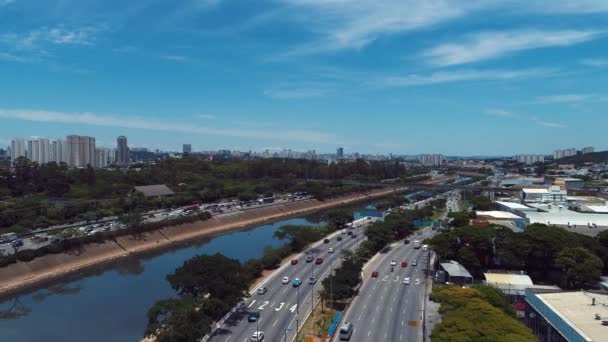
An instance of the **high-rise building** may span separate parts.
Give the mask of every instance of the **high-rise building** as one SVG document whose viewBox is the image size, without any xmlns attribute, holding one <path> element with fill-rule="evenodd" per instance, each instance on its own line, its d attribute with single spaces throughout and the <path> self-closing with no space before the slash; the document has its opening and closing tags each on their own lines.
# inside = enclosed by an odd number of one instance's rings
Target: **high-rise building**
<svg viewBox="0 0 608 342">
<path fill-rule="evenodd" d="M 344 149 L 343 147 L 339 147 L 338 149 L 337 147 L 337 151 L 336 156 L 338 159 L 342 159 L 344 156 Z"/>
<path fill-rule="evenodd" d="M 100 168 L 104 168 L 108 166 L 108 156 L 110 152 L 110 150 L 106 148 L 96 148 L 95 151 L 95 167 Z"/>
<path fill-rule="evenodd" d="M 183 144 L 183 152 L 184 154 L 188 154 L 192 153 L 192 149 L 191 144 Z"/>
<path fill-rule="evenodd" d="M 577 152 L 576 148 L 570 148 L 566 149 L 561 149 L 555 150 L 554 155 L 554 159 L 560 159 L 575 156 L 577 155 Z"/>
<path fill-rule="evenodd" d="M 61 139 L 57 139 L 50 142 L 50 152 L 49 161 L 53 161 L 59 164 L 63 162 L 63 163 L 67 163 L 67 145 L 65 140 Z"/>
<path fill-rule="evenodd" d="M 95 166 L 95 138 L 91 137 L 74 135 L 71 135 L 66 137 L 66 151 L 67 156 L 66 161 L 68 166 L 72 167 L 81 168 L 87 167 L 87 165 Z"/>
<path fill-rule="evenodd" d="M 127 166 L 130 162 L 130 153 L 127 141 L 127 138 L 124 136 L 119 136 L 117 139 L 117 146 L 116 161 L 117 165 L 122 166 Z"/>
<path fill-rule="evenodd" d="M 11 163 L 14 164 L 16 160 L 20 157 L 27 157 L 26 147 L 26 143 L 25 139 L 17 138 L 11 141 L 10 151 L 10 155 Z"/>
<path fill-rule="evenodd" d="M 528 165 L 531 165 L 537 163 L 543 163 L 544 161 L 544 155 L 524 154 L 520 154 L 522 155 L 517 155 L 517 160 L 520 164 L 521 163 Z"/>
<path fill-rule="evenodd" d="M 0 148 L 0 160 L 3 161 L 8 159 L 9 152 L 7 152 L 7 150 Z M 10 151 L 10 148 L 9 149 Z"/>
<path fill-rule="evenodd" d="M 426 166 L 441 166 L 444 160 L 444 159 L 443 155 L 439 154 L 424 154 L 419 157 L 419 159 L 420 163 Z"/>
<path fill-rule="evenodd" d="M 117 159 L 117 148 L 109 148 L 108 150 L 107 161 L 108 165 L 113 164 L 115 164 Z"/>
<path fill-rule="evenodd" d="M 593 153 L 594 151 L 594 147 L 585 147 L 581 150 L 582 154 L 584 154 Z"/>
<path fill-rule="evenodd" d="M 33 137 L 27 140 L 27 147 L 28 159 L 33 162 L 35 162 L 42 165 L 48 163 L 50 160 L 50 142 L 48 138 L 40 137 Z"/>
</svg>

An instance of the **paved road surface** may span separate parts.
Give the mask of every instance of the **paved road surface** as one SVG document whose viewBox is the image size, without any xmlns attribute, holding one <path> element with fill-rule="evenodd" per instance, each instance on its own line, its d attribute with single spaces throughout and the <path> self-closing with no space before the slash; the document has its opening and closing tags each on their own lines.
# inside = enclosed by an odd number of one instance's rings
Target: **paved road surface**
<svg viewBox="0 0 608 342">
<path fill-rule="evenodd" d="M 300 262 L 296 265 L 285 264 L 263 283 L 258 286 L 264 286 L 268 288 L 268 292 L 263 295 L 254 294 L 246 300 L 244 309 L 237 311 L 209 341 L 236 341 L 241 342 L 250 341 L 251 336 L 256 330 L 256 323 L 248 322 L 247 318 L 250 312 L 260 312 L 260 318 L 258 322 L 259 330 L 265 333 L 265 341 L 284 341 L 286 330 L 291 329 L 287 334 L 287 341 L 291 341 L 294 337 L 297 324 L 302 325 L 311 310 L 312 295 L 314 291 L 315 302 L 319 300 L 318 293 L 321 288 L 321 282 L 330 273 L 330 267 L 337 268 L 340 263 L 340 249 L 353 249 L 363 240 L 365 227 L 351 229 L 358 236 L 354 239 L 349 235 L 338 233 L 330 238 L 330 243 L 319 242 L 309 249 L 315 251 L 314 258 L 321 257 L 325 260 L 321 265 L 305 262 L 306 254 L 302 253 L 296 257 Z M 295 277 L 301 278 L 302 283 L 299 288 L 294 288 L 291 282 Z M 309 284 L 308 280 L 313 274 L 318 280 L 314 286 Z M 286 275 L 290 280 L 289 284 L 282 284 L 282 279 Z M 334 248 L 335 253 L 327 253 L 330 247 Z M 342 241 L 337 241 L 336 236 L 342 236 Z M 299 318 L 296 322 L 296 316 L 299 312 Z"/>
<path fill-rule="evenodd" d="M 401 242 L 392 245 L 388 252 L 377 255 L 363 270 L 364 276 L 363 284 L 358 295 L 354 300 L 347 312 L 343 321 L 350 321 L 354 327 L 353 334 L 350 341 L 358 342 L 379 341 L 402 341 L 407 342 L 422 341 L 422 312 L 425 278 L 424 271 L 428 261 L 428 253 L 421 249 L 414 249 L 412 243 L 406 245 Z M 414 235 L 408 239 L 412 240 L 422 240 L 431 236 L 434 232 L 429 228 L 425 228 L 420 235 Z M 378 278 L 370 278 L 373 271 L 379 272 Z M 402 283 L 407 276 L 411 279 L 409 285 Z M 391 264 L 392 259 L 398 264 L 391 270 Z M 401 261 L 407 261 L 407 267 L 401 267 Z M 413 260 L 417 260 L 417 266 L 412 265 Z M 415 322 L 416 326 L 410 326 L 410 322 Z M 333 341 L 339 341 L 337 334 Z"/>
</svg>

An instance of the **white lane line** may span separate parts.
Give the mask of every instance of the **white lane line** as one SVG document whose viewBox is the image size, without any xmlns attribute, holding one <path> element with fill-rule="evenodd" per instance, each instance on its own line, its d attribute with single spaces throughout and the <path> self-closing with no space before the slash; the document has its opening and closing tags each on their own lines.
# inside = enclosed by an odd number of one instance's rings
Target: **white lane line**
<svg viewBox="0 0 608 342">
<path fill-rule="evenodd" d="M 286 292 L 288 288 L 286 286 L 283 291 L 280 293 L 282 294 Z"/>
<path fill-rule="evenodd" d="M 225 341 L 226 342 L 233 336 L 228 336 Z"/>
<path fill-rule="evenodd" d="M 400 340 L 403 340 L 403 335 L 400 335 Z"/>
<path fill-rule="evenodd" d="M 401 322 L 402 328 L 404 325 L 404 321 Z"/>
<path fill-rule="evenodd" d="M 278 319 L 277 319 L 272 326 L 275 327 L 278 322 Z"/>
<path fill-rule="evenodd" d="M 250 338 L 245 338 L 243 342 L 247 342 L 249 339 Z"/>
<path fill-rule="evenodd" d="M 369 330 L 368 333 L 368 338 L 371 334 L 371 330 Z"/>
<path fill-rule="evenodd" d="M 387 340 L 387 332 L 385 332 L 384 339 Z"/>
<path fill-rule="evenodd" d="M 276 301 L 272 303 L 271 306 L 272 307 L 274 307 L 276 303 Z"/>
</svg>

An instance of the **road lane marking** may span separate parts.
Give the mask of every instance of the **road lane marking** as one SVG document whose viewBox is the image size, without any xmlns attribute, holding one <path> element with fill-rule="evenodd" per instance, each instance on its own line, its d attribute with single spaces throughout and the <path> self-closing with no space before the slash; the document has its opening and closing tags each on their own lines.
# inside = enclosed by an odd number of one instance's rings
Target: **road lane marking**
<svg viewBox="0 0 608 342">
<path fill-rule="evenodd" d="M 274 307 L 276 303 L 276 301 L 272 303 L 271 306 L 272 307 Z"/>
<path fill-rule="evenodd" d="M 248 308 L 251 308 L 256 301 L 257 300 L 251 300 L 253 301 L 249 304 Z"/>
<path fill-rule="evenodd" d="M 368 333 L 368 338 L 371 334 L 371 330 L 369 330 Z"/>
<path fill-rule="evenodd" d="M 259 308 L 258 306 L 258 310 L 264 310 L 265 306 L 267 306 L 269 303 L 269 301 L 264 301 L 264 302 Z"/>
<path fill-rule="evenodd" d="M 225 341 L 226 342 L 233 336 L 228 336 Z"/>
<path fill-rule="evenodd" d="M 275 311 L 280 311 L 283 307 L 285 303 L 281 302 L 279 307 L 275 308 Z"/>
<path fill-rule="evenodd" d="M 288 288 L 286 286 L 283 291 L 280 293 L 282 294 L 286 292 Z"/>
<path fill-rule="evenodd" d="M 278 322 L 278 319 L 277 319 L 272 326 L 275 327 Z"/>
<path fill-rule="evenodd" d="M 295 304 L 289 309 L 291 313 L 294 313 L 296 311 L 297 305 L 298 304 Z"/>
</svg>

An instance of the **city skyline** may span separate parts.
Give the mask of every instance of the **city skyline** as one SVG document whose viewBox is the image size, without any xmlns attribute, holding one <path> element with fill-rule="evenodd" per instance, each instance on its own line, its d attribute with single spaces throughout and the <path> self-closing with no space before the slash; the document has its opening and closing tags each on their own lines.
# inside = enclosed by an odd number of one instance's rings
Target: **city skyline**
<svg viewBox="0 0 608 342">
<path fill-rule="evenodd" d="M 608 71 L 605 19 L 608 7 L 603 1 L 580 1 L 574 6 L 565 1 L 477 1 L 433 2 L 431 7 L 420 1 L 388 1 L 381 4 L 370 0 L 335 1 L 261 0 L 254 7 L 243 1 L 157 1 L 120 7 L 106 1 L 45 1 L 22 0 L 0 2 L 0 69 L 4 90 L 0 95 L 0 144 L 7 145 L 13 136 L 39 135 L 64 136 L 74 133 L 96 137 L 101 145 L 108 145 L 119 133 L 128 136 L 132 145 L 179 151 L 184 143 L 191 143 L 194 150 L 213 149 L 250 150 L 279 149 L 335 151 L 337 145 L 361 153 L 417 154 L 429 152 L 447 155 L 511 155 L 515 153 L 539 154 L 564 146 L 594 145 L 599 151 L 608 149 L 601 130 L 608 122 L 603 105 L 608 98 L 601 85 Z"/>
</svg>

